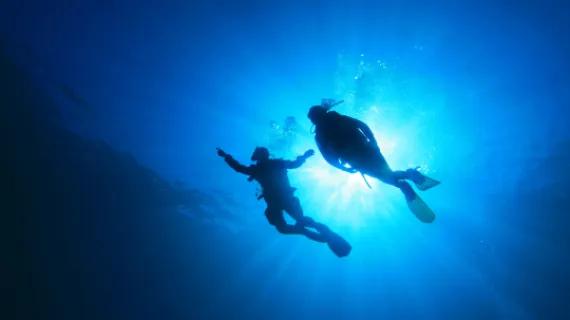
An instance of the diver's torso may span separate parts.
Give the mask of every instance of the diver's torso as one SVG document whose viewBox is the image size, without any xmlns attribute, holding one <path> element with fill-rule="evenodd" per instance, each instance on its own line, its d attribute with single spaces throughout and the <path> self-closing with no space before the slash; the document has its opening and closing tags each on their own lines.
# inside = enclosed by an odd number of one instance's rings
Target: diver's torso
<svg viewBox="0 0 570 320">
<path fill-rule="evenodd" d="M 332 149 L 341 162 L 349 164 L 351 167 L 356 168 L 362 171 L 370 171 L 380 167 L 387 167 L 387 163 L 382 155 L 378 146 L 370 142 L 359 128 L 355 124 L 356 121 L 350 117 L 341 115 L 335 112 L 330 112 L 327 116 L 326 120 L 317 126 L 315 131 L 316 135 L 316 140 Z"/>
<path fill-rule="evenodd" d="M 338 152 L 345 153 L 359 152 L 369 148 L 369 143 L 365 136 L 354 124 L 351 118 L 346 116 L 341 115 L 335 112 L 330 112 L 327 116 L 326 120 L 317 126 L 315 131 L 317 140 L 324 142 Z"/>
<path fill-rule="evenodd" d="M 291 187 L 283 160 L 275 159 L 266 160 L 258 162 L 255 166 L 253 177 L 262 187 L 263 196 L 266 201 L 272 201 L 283 200 L 292 196 L 292 194 L 295 189 Z"/>
</svg>

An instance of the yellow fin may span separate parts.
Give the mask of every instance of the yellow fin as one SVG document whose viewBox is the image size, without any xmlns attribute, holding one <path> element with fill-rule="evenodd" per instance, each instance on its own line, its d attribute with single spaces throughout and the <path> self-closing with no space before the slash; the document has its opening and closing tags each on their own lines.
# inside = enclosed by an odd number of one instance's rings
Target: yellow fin
<svg viewBox="0 0 570 320">
<path fill-rule="evenodd" d="M 418 189 L 422 190 L 423 191 L 427 190 L 440 184 L 440 181 L 438 181 L 429 177 L 425 176 L 422 182 L 420 183 L 415 183 Z"/>
<path fill-rule="evenodd" d="M 432 223 L 435 219 L 435 214 L 420 197 L 416 195 L 415 199 L 407 202 L 409 208 L 416 217 L 421 221 L 425 223 Z"/>
</svg>

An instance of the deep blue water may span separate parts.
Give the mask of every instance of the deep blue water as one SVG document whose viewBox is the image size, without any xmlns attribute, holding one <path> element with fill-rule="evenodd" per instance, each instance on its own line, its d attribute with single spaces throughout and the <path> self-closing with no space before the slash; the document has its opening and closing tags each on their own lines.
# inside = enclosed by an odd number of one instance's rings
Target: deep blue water
<svg viewBox="0 0 570 320">
<path fill-rule="evenodd" d="M 334 1 L 321 2 L 261 1 L 57 1 L 9 1 L 0 3 L 1 84 L 7 195 L 9 259 L 14 276 L 7 273 L 14 314 L 29 318 L 242 319 L 570 319 L 567 297 L 570 288 L 569 255 L 570 107 L 570 6 L 562 1 L 476 2 L 376 2 Z M 268 146 L 274 157 L 292 158 L 315 146 L 306 112 L 325 97 L 346 100 L 334 110 L 368 122 L 392 168 L 420 167 L 443 184 L 420 195 L 438 215 L 433 224 L 422 224 L 410 214 L 399 191 L 371 179 L 371 190 L 360 177 L 333 170 L 318 154 L 289 175 L 306 214 L 329 225 L 352 243 L 352 255 L 339 260 L 326 247 L 299 237 L 279 235 L 264 219 L 264 203 L 255 199 L 256 185 L 230 170 L 214 151 L 220 146 L 246 164 L 255 146 Z"/>
</svg>

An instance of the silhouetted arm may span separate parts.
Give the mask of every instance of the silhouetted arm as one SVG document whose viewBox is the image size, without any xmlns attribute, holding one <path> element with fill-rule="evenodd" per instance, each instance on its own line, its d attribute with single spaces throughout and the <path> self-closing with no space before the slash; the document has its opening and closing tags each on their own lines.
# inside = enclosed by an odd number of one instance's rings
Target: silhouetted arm
<svg viewBox="0 0 570 320">
<path fill-rule="evenodd" d="M 251 175 L 253 174 L 253 170 L 252 166 L 245 166 L 241 164 L 230 155 L 218 148 L 217 149 L 217 154 L 221 157 L 222 157 L 231 168 L 237 172 L 247 175 Z"/>
<path fill-rule="evenodd" d="M 314 155 L 314 150 L 311 149 L 306 151 L 303 155 L 299 156 L 294 160 L 293 161 L 289 161 L 285 160 L 284 164 L 287 169 L 295 169 L 301 166 L 306 160 L 308 158 Z"/>
</svg>

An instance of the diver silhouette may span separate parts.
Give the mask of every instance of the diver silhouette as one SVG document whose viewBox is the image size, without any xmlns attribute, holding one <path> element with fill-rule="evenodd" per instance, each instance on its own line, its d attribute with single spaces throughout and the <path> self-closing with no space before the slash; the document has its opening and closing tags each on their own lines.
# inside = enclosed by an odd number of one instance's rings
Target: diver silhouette
<svg viewBox="0 0 570 320">
<path fill-rule="evenodd" d="M 316 242 L 327 243 L 329 247 L 337 256 L 342 257 L 348 255 L 351 250 L 350 244 L 333 232 L 324 224 L 315 222 L 312 218 L 304 216 L 303 211 L 298 198 L 294 196 L 295 188 L 291 187 L 286 170 L 298 168 L 310 157 L 315 154 L 313 150 L 308 150 L 302 155 L 291 161 L 280 159 L 271 159 L 267 148 L 257 146 L 250 159 L 256 162 L 248 166 L 242 165 L 231 156 L 221 149 L 217 147 L 217 154 L 224 159 L 231 168 L 238 172 L 249 176 L 248 181 L 256 180 L 262 186 L 262 193 L 257 199 L 264 199 L 267 205 L 265 212 L 268 222 L 272 225 L 282 234 L 300 234 Z M 296 222 L 294 225 L 288 224 L 285 220 L 283 211 L 287 212 Z"/>
<path fill-rule="evenodd" d="M 418 168 L 401 171 L 393 171 L 389 166 L 383 155 L 371 130 L 365 123 L 360 120 L 329 110 L 335 105 L 343 101 L 335 103 L 325 99 L 321 105 L 312 106 L 308 113 L 308 117 L 315 126 L 315 139 L 318 147 L 325 160 L 334 167 L 350 173 L 360 172 L 366 181 L 365 175 L 373 176 L 383 182 L 398 188 L 403 192 L 409 208 L 416 217 L 423 222 L 430 223 L 435 219 L 435 214 L 416 193 L 406 180 L 410 180 L 422 191 L 437 186 L 440 182 L 426 176 L 419 172 Z"/>
</svg>

